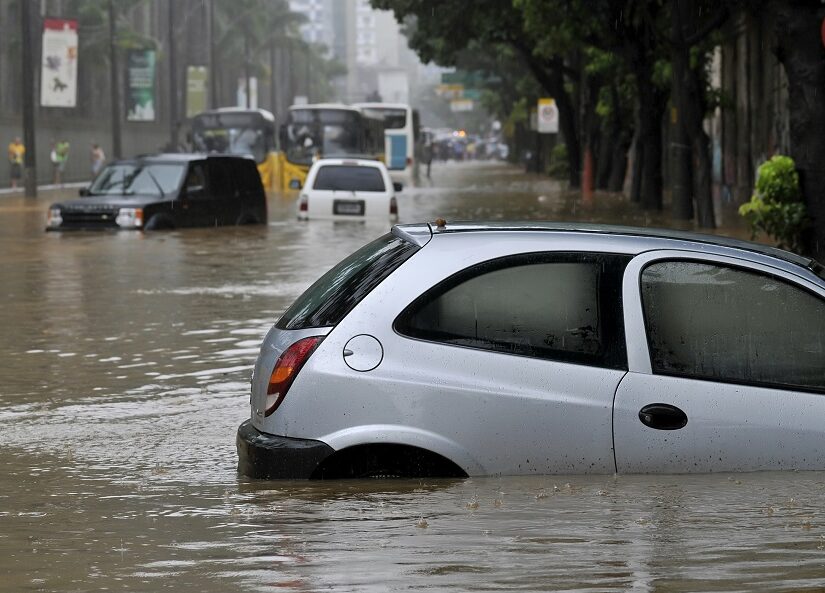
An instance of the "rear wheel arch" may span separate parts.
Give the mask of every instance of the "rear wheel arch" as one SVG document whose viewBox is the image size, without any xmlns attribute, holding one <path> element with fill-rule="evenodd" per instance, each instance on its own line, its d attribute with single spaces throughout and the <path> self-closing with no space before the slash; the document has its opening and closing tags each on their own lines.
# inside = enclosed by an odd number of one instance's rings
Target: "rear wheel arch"
<svg viewBox="0 0 825 593">
<path fill-rule="evenodd" d="M 415 446 L 393 443 L 370 443 L 351 446 L 337 451 L 322 462 L 313 472 L 310 479 L 373 478 L 390 478 L 443 477 L 464 478 L 468 476 L 467 472 L 451 460 L 437 453 Z"/>
</svg>

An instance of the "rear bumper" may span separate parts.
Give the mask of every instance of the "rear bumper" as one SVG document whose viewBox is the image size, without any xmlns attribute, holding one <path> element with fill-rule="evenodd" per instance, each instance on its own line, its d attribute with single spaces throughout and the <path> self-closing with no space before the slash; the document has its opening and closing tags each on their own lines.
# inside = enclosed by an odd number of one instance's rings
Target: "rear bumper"
<svg viewBox="0 0 825 593">
<path fill-rule="evenodd" d="M 334 453 L 332 448 L 320 441 L 292 438 L 266 434 L 259 431 L 247 420 L 240 425 L 237 433 L 238 473 L 253 478 L 276 479 L 309 479 L 314 471 L 322 461 Z"/>
</svg>

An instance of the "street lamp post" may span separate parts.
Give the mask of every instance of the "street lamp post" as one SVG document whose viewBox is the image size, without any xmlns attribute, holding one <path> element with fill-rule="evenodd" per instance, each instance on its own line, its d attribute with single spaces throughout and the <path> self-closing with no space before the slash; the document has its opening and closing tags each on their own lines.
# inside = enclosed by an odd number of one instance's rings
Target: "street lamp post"
<svg viewBox="0 0 825 593">
<path fill-rule="evenodd" d="M 23 0 L 20 4 L 22 53 L 23 119 L 23 133 L 25 150 L 24 161 L 24 178 L 25 196 L 30 197 L 37 197 L 36 158 L 35 121 L 35 95 L 34 78 L 36 70 L 34 63 L 31 15 L 31 3 Z"/>
<path fill-rule="evenodd" d="M 167 0 L 168 4 L 168 35 L 169 57 L 170 106 L 169 110 L 170 118 L 170 148 L 173 152 L 178 150 L 179 142 L 178 117 L 178 99 L 177 62 L 175 38 L 175 4 L 174 0 Z"/>
<path fill-rule="evenodd" d="M 119 84 L 116 40 L 116 18 L 114 4 L 114 0 L 109 0 L 108 6 L 109 24 L 110 62 L 111 108 L 112 142 L 112 152 L 115 158 L 122 158 L 122 152 Z"/>
</svg>

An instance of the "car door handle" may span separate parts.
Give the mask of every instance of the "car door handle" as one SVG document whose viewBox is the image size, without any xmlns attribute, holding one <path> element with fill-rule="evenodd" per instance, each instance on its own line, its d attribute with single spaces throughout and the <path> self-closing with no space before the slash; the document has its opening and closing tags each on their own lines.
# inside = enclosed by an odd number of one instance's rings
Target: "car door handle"
<svg viewBox="0 0 825 593">
<path fill-rule="evenodd" d="M 649 427 L 659 430 L 677 430 L 682 428 L 687 425 L 688 420 L 687 415 L 680 409 L 672 405 L 660 403 L 655 403 L 644 406 L 639 412 L 639 418 L 642 423 Z"/>
</svg>

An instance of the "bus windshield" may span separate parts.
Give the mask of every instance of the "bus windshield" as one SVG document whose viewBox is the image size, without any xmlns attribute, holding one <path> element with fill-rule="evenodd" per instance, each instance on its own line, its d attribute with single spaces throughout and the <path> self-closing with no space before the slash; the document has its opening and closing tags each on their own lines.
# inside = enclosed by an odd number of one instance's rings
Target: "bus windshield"
<svg viewBox="0 0 825 593">
<path fill-rule="evenodd" d="M 366 107 L 361 109 L 366 115 L 383 120 L 385 129 L 403 129 L 407 124 L 407 110 L 399 108 L 384 108 Z"/>
<path fill-rule="evenodd" d="M 326 109 L 295 109 L 290 112 L 289 119 L 285 127 L 284 140 L 287 159 L 293 163 L 309 165 L 317 155 L 326 157 L 359 155 L 363 152 L 361 126 L 359 119 L 360 114 L 346 110 Z"/>
<path fill-rule="evenodd" d="M 251 155 L 259 163 L 264 161 L 274 142 L 274 124 L 264 119 L 256 113 L 230 113 L 226 114 L 199 114 L 193 121 L 193 142 L 195 151 L 214 152 L 242 155 Z"/>
</svg>

